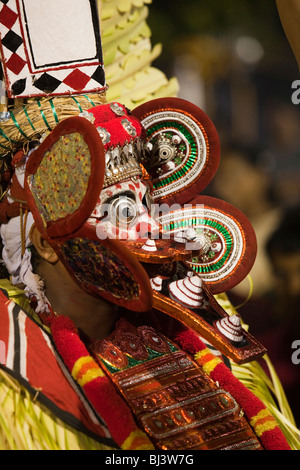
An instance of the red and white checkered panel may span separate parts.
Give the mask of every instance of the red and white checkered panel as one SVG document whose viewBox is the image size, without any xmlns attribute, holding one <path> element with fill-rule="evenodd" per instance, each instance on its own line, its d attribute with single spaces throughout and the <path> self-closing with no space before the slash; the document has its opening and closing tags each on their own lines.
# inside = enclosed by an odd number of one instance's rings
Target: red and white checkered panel
<svg viewBox="0 0 300 470">
<path fill-rule="evenodd" d="M 2 63 L 9 98 L 15 98 L 37 96 L 60 95 L 97 92 L 106 89 L 101 45 L 100 30 L 96 0 L 32 0 L 0 0 L 0 30 Z"/>
</svg>

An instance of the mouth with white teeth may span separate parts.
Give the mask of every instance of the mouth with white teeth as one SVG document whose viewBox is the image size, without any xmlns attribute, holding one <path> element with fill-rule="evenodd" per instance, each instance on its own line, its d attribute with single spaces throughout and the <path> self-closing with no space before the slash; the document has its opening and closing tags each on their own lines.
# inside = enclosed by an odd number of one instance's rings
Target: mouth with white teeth
<svg viewBox="0 0 300 470">
<path fill-rule="evenodd" d="M 162 239 L 155 240 L 149 239 L 143 240 L 139 239 L 134 241 L 127 241 L 126 246 L 139 260 L 149 277 L 154 296 L 154 305 L 156 296 L 158 293 L 163 297 L 171 299 L 178 304 L 190 309 L 199 308 L 203 308 L 207 305 L 202 292 L 202 281 L 200 277 L 192 271 L 190 267 L 186 262 L 190 260 L 195 252 L 192 250 L 187 250 L 182 242 L 171 239 L 166 240 Z"/>
</svg>

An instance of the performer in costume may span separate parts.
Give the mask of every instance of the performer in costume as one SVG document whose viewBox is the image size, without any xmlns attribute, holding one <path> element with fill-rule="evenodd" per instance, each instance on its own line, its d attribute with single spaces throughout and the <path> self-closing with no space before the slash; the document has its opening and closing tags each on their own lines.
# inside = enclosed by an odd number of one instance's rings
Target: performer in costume
<svg viewBox="0 0 300 470">
<path fill-rule="evenodd" d="M 180 325 L 173 325 L 174 342 L 152 326 L 160 321 L 158 314 L 144 324 L 145 318 L 128 321 L 131 315 L 125 312 L 123 319 L 119 310 L 117 326 L 115 307 L 103 302 L 103 298 L 129 310 L 151 312 L 151 292 L 148 277 L 136 259 L 119 241 L 109 238 L 99 239 L 96 232 L 101 230 L 101 222 L 95 225 L 93 209 L 101 211 L 101 206 L 95 205 L 101 188 L 100 199 L 107 196 L 107 191 L 125 190 L 129 201 L 129 189 L 140 200 L 143 195 L 143 181 L 138 177 L 141 172 L 137 159 L 140 154 L 127 153 L 128 167 L 124 161 L 123 172 L 115 173 L 115 189 L 109 182 L 111 166 L 103 163 L 109 159 L 109 150 L 104 154 L 98 127 L 105 143 L 104 135 L 110 134 L 112 143 L 116 138 L 126 156 L 126 146 L 131 142 L 131 148 L 139 147 L 142 128 L 138 120 L 128 115 L 125 108 L 118 104 L 112 103 L 91 109 L 87 118 L 75 117 L 64 119 L 35 150 L 31 151 L 24 169 L 23 157 L 14 175 L 14 180 L 7 194 L 5 208 L 9 213 L 15 203 L 28 215 L 17 217 L 18 231 L 22 220 L 25 248 L 20 264 L 16 263 L 14 270 L 6 263 L 14 277 L 20 276 L 20 281 L 25 285 L 39 318 L 50 330 L 53 344 L 72 377 L 81 388 L 87 400 L 104 422 L 116 446 L 124 448 L 200 449 L 239 448 L 262 448 L 242 414 L 240 406 L 231 394 L 238 383 L 227 384 L 229 371 L 220 358 L 215 357 L 209 352 L 195 332 Z M 266 426 L 260 438 L 272 447 L 286 445 L 274 419 L 253 396 L 249 412 Z M 1 228 L 5 259 L 10 260 L 11 243 L 16 244 L 16 238 L 11 239 L 15 217 Z M 170 247 L 167 241 L 163 240 L 168 253 L 162 253 L 163 259 L 173 259 L 184 251 Z M 16 357 L 10 358 L 11 331 L 8 331 L 6 368 L 15 367 Z M 100 123 L 95 120 L 97 128 L 88 121 L 93 116 L 106 116 L 117 112 L 122 115 Z M 28 356 L 19 358 L 23 364 L 20 368 L 28 379 L 31 374 Z M 46 391 L 38 375 L 29 382 L 43 395 Z M 41 257 L 34 260 L 37 272 L 32 272 L 30 243 Z M 26 332 L 28 321 L 17 312 L 15 331 L 24 323 Z M 240 386 L 244 396 L 244 412 L 251 394 Z M 215 372 L 226 389 L 208 377 Z M 128 135 L 126 144 L 121 146 L 122 128 Z M 115 145 L 111 151 L 116 159 L 122 154 Z M 204 302 L 204 292 L 199 288 L 197 301 Z M 30 334 L 26 340 L 27 355 L 30 348 Z M 11 308 L 7 308 L 7 316 L 15 316 Z M 191 286 L 201 277 L 192 276 Z M 122 398 L 115 392 L 114 387 L 120 391 Z"/>
<path fill-rule="evenodd" d="M 235 209 L 222 202 L 205 198 L 194 199 L 213 176 L 218 164 L 218 139 L 212 124 L 202 111 L 190 104 L 176 99 L 155 100 L 135 109 L 131 115 L 120 102 L 107 103 L 102 92 L 99 105 L 90 94 L 64 98 L 86 108 L 66 115 L 65 105 L 61 117 L 56 100 L 36 101 L 33 115 L 27 106 L 20 111 L 27 116 L 26 126 L 21 126 L 19 112 L 11 111 L 9 121 L 20 133 L 19 141 L 9 137 L 8 127 L 3 122 L 1 134 L 13 155 L 13 176 L 1 203 L 1 235 L 4 247 L 3 258 L 14 284 L 23 284 L 29 301 L 19 308 L 3 287 L 1 308 L 2 374 L 5 385 L 16 380 L 32 394 L 35 405 L 40 404 L 67 426 L 79 431 L 76 446 L 81 448 L 162 449 L 290 449 L 270 410 L 233 376 L 221 358 L 211 353 L 202 340 L 201 334 L 226 355 L 241 363 L 264 354 L 264 348 L 242 329 L 238 316 L 231 320 L 214 300 L 212 294 L 222 290 L 246 275 L 254 262 L 255 238 L 248 221 Z M 149 196 L 178 203 L 190 202 L 187 212 L 180 207 L 153 220 L 145 210 Z M 35 127 L 38 107 L 47 132 L 36 132 L 29 138 L 25 131 L 31 124 Z M 4 420 L 1 437 L 5 447 L 12 442 Z M 28 439 L 35 449 L 34 432 L 30 427 Z M 55 122 L 51 128 L 46 110 L 51 112 Z M 91 100 L 95 106 L 86 107 L 86 102 Z M 93 439 L 82 444 L 83 436 Z"/>
</svg>

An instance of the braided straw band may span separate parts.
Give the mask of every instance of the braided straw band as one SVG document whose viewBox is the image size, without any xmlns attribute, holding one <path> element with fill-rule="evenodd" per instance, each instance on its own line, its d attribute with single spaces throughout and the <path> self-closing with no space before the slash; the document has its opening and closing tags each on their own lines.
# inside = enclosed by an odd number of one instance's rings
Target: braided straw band
<svg viewBox="0 0 300 470">
<path fill-rule="evenodd" d="M 63 96 L 59 97 L 44 98 L 39 100 L 35 99 L 29 100 L 25 103 L 9 111 L 6 118 L 0 120 L 0 158 L 10 153 L 15 153 L 20 147 L 25 146 L 31 141 L 38 140 L 45 132 L 50 131 L 62 120 L 72 116 L 76 116 L 92 107 L 106 103 L 106 99 L 104 94 L 100 94 L 79 95 L 67 97 Z"/>
</svg>

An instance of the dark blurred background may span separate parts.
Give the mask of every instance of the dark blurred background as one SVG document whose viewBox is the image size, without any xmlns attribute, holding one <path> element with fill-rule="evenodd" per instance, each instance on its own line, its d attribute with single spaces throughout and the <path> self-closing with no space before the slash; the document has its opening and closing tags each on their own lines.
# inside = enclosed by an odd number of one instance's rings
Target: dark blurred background
<svg viewBox="0 0 300 470">
<path fill-rule="evenodd" d="M 237 2 L 201 0 L 153 0 L 150 10 L 149 23 L 152 30 L 152 43 L 163 43 L 163 52 L 155 64 L 170 77 L 176 75 L 180 85 L 180 97 L 190 100 L 204 109 L 215 123 L 220 136 L 223 150 L 232 144 L 255 148 L 261 152 L 259 164 L 267 171 L 276 187 L 274 191 L 280 199 L 281 204 L 294 204 L 300 200 L 300 160 L 298 156 L 300 145 L 299 129 L 300 119 L 300 108 L 291 103 L 292 89 L 292 82 L 300 77 L 295 59 L 283 32 L 274 0 L 255 1 L 241 0 Z"/>
<path fill-rule="evenodd" d="M 250 274 L 253 282 L 253 291 L 250 299 L 241 310 L 242 317 L 250 326 L 250 331 L 264 343 L 283 383 L 298 423 L 300 418 L 299 390 L 300 366 L 292 363 L 292 341 L 300 339 L 299 318 L 300 296 L 300 107 L 292 103 L 292 83 L 300 78 L 297 63 L 282 28 L 274 0 L 255 1 L 251 0 L 228 1 L 224 0 L 153 0 L 148 21 L 152 31 L 152 44 L 163 43 L 163 52 L 154 64 L 169 77 L 177 77 L 180 87 L 179 97 L 192 101 L 204 110 L 215 124 L 221 141 L 221 163 L 215 179 L 205 190 L 206 194 L 223 199 L 239 208 L 248 216 L 256 232 L 258 243 L 258 253 L 256 262 Z M 250 291 L 251 283 L 249 277 L 228 294 L 235 306 L 246 299 Z M 271 244 L 270 238 L 280 229 Z"/>
</svg>

